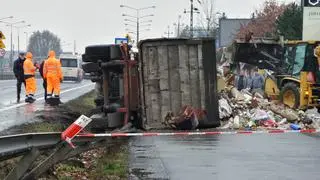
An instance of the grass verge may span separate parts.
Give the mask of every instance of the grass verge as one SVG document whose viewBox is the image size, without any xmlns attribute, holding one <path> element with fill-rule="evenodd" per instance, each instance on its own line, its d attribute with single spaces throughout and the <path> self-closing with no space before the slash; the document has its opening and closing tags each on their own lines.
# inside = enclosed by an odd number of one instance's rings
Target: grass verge
<svg viewBox="0 0 320 180">
<path fill-rule="evenodd" d="M 37 132 L 59 132 L 64 130 L 74 121 L 82 114 L 87 116 L 91 116 L 91 110 L 95 108 L 94 100 L 95 96 L 95 91 L 90 92 L 85 94 L 58 107 L 53 110 L 47 110 L 37 112 L 37 118 L 40 119 L 40 122 L 31 123 L 22 126 L 22 133 Z"/>
<path fill-rule="evenodd" d="M 92 150 L 82 154 L 65 162 L 56 165 L 46 174 L 39 179 L 44 180 L 94 180 L 126 180 L 128 176 L 128 143 L 127 139 L 113 139 L 110 143 L 106 144 L 105 147 Z M 23 133 L 36 132 L 60 132 L 64 130 L 81 115 L 92 116 L 92 111 L 95 107 L 94 100 L 96 92 L 92 91 L 76 99 L 70 101 L 56 108 L 37 112 L 37 116 L 38 122 L 27 124 L 20 127 Z M 3 174 L 0 173 L 0 179 L 2 179 L 14 166 L 19 159 L 15 159 L 3 164 L 0 163 L 0 167 L 7 167 Z"/>
<path fill-rule="evenodd" d="M 105 180 L 126 180 L 128 176 L 128 149 L 127 140 L 123 140 L 119 143 L 113 144 L 112 146 L 108 145 L 104 148 L 95 149 L 82 154 L 78 160 L 80 163 L 76 166 L 67 162 L 59 164 L 60 165 L 55 166 L 55 172 L 56 176 L 55 177 L 59 180 L 76 180 L 80 179 Z"/>
</svg>

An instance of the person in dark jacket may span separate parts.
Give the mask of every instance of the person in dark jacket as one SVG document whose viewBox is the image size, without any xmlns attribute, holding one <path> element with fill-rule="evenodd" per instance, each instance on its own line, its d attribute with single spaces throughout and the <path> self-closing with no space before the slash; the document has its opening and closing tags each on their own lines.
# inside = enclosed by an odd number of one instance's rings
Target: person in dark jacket
<svg viewBox="0 0 320 180">
<path fill-rule="evenodd" d="M 243 73 L 241 70 L 240 75 L 237 76 L 235 80 L 235 86 L 238 90 L 239 91 L 240 91 L 247 88 L 247 79 L 244 73 L 244 71 Z"/>
<path fill-rule="evenodd" d="M 26 86 L 24 76 L 23 64 L 25 60 L 25 53 L 21 52 L 19 55 L 18 59 L 14 61 L 13 71 L 15 76 L 17 80 L 17 103 L 21 102 L 20 101 L 21 88 L 22 84 L 23 83 L 26 88 Z"/>
<path fill-rule="evenodd" d="M 44 59 L 40 65 L 40 67 L 39 71 L 41 76 L 43 80 L 43 87 L 45 92 L 44 95 L 45 101 L 47 98 L 47 82 L 43 75 L 43 69 L 45 61 Z"/>
</svg>

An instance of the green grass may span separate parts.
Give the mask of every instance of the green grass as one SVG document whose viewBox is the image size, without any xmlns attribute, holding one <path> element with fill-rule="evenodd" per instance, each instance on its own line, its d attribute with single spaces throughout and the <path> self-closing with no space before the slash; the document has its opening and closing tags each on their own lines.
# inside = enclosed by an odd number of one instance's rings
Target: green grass
<svg viewBox="0 0 320 180">
<path fill-rule="evenodd" d="M 36 122 L 38 123 L 35 123 L 27 125 L 23 128 L 23 132 L 25 133 L 32 132 L 59 132 L 64 130 L 64 125 L 63 125 L 59 123 L 40 122 Z"/>
<path fill-rule="evenodd" d="M 76 99 L 70 101 L 61 106 L 61 108 L 66 108 L 71 111 L 74 112 L 76 112 L 80 114 L 88 115 L 93 108 L 95 108 L 95 105 L 94 100 L 96 96 L 96 94 L 94 90 L 90 92 L 83 95 Z"/>
<path fill-rule="evenodd" d="M 57 178 L 59 180 L 74 180 L 79 178 L 75 177 L 85 173 L 86 171 L 86 169 L 66 164 L 61 164 L 56 167 Z"/>
<path fill-rule="evenodd" d="M 102 158 L 99 159 L 96 166 L 95 170 L 90 174 L 90 179 L 107 179 L 110 177 L 117 177 L 121 179 L 126 179 L 128 174 L 128 149 L 127 144 L 123 144 L 119 146 L 118 145 L 118 149 L 116 146 L 112 146 L 113 150 L 107 150 Z"/>
<path fill-rule="evenodd" d="M 87 168 L 75 166 L 64 163 L 58 164 L 60 165 L 55 166 L 56 178 L 59 180 L 76 180 L 80 179 L 84 177 L 91 180 L 126 180 L 128 175 L 128 143 L 126 140 L 119 143 L 113 144 L 107 144 L 105 150 L 99 151 L 101 153 L 96 157 L 92 157 L 92 159 L 88 161 L 93 163 Z"/>
<path fill-rule="evenodd" d="M 22 126 L 22 133 L 37 132 L 60 132 L 64 130 L 68 127 L 68 123 L 64 122 L 61 121 L 62 117 L 61 115 L 65 113 L 66 113 L 66 117 L 65 115 L 64 118 L 73 120 L 74 119 L 78 117 L 82 114 L 89 116 L 90 116 L 90 114 L 91 110 L 95 108 L 94 100 L 95 98 L 95 93 L 96 92 L 92 91 L 90 92 L 85 94 L 76 99 L 70 101 L 60 106 L 56 111 L 57 112 L 53 112 L 49 119 L 44 118 L 42 122 L 38 122 L 32 123 L 25 125 Z M 37 113 L 44 116 L 46 113 L 45 111 L 41 111 Z"/>
</svg>

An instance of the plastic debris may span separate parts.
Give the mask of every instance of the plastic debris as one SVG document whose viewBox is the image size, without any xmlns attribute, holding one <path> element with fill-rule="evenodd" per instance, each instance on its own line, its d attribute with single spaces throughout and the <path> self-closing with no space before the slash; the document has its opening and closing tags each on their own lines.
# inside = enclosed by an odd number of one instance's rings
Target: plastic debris
<svg viewBox="0 0 320 180">
<path fill-rule="evenodd" d="M 295 124 L 291 124 L 290 127 L 292 130 L 301 130 L 301 127 L 299 125 Z"/>
<path fill-rule="evenodd" d="M 234 116 L 236 117 L 232 120 L 234 121 L 233 126 L 234 129 L 239 129 L 240 127 L 240 117 L 238 116 Z"/>
<path fill-rule="evenodd" d="M 226 87 L 220 94 L 219 106 L 220 118 L 224 125 L 220 129 L 244 129 L 251 130 L 256 128 L 261 129 L 278 129 L 282 130 L 297 129 L 316 129 L 320 128 L 320 115 L 317 111 L 317 109 L 309 110 L 305 112 L 300 110 L 291 109 L 285 106 L 278 101 L 274 100 L 270 101 L 264 98 L 264 95 L 259 92 L 251 93 L 246 89 L 239 91 L 233 87 Z"/>
<path fill-rule="evenodd" d="M 220 119 L 222 119 L 230 117 L 232 114 L 232 109 L 228 103 L 229 102 L 225 99 L 223 98 L 219 100 L 219 113 Z"/>
</svg>

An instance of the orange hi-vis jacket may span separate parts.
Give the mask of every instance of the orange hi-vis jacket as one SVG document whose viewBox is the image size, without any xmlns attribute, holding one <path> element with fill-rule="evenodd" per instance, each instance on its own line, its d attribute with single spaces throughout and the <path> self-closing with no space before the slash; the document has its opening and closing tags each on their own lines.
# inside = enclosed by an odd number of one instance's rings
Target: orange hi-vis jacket
<svg viewBox="0 0 320 180">
<path fill-rule="evenodd" d="M 35 94 L 37 87 L 35 86 L 37 86 L 35 78 L 35 73 L 37 68 L 34 65 L 32 61 L 33 55 L 32 57 L 32 53 L 28 52 L 26 55 L 26 61 L 25 59 L 23 67 L 24 71 L 24 76 L 26 84 L 26 95 L 28 96 L 32 96 Z"/>
<path fill-rule="evenodd" d="M 44 78 L 53 77 L 55 77 L 61 80 L 63 79 L 62 68 L 61 69 L 61 64 L 59 60 L 55 58 L 55 53 L 54 51 L 50 51 L 49 53 L 49 57 L 45 62 L 43 70 L 43 74 Z"/>
<path fill-rule="evenodd" d="M 24 72 L 24 76 L 27 77 L 31 77 L 35 76 L 36 68 L 33 63 L 32 60 L 33 57 L 31 53 L 29 51 L 26 55 L 26 60 L 24 62 L 23 66 Z"/>
</svg>

